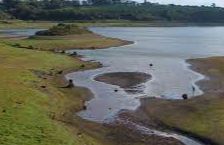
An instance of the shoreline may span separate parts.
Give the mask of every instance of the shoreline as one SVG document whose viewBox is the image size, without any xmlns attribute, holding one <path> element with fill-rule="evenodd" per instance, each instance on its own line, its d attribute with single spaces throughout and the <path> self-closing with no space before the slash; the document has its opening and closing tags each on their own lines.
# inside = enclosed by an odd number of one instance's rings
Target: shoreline
<svg viewBox="0 0 224 145">
<path fill-rule="evenodd" d="M 189 136 L 189 138 L 193 138 L 200 142 L 202 142 L 206 145 L 208 144 L 209 145 L 213 144 L 216 145 L 213 141 L 210 140 L 194 134 L 192 133 L 186 132 L 178 128 L 175 128 L 167 126 L 164 124 L 160 123 L 161 126 L 160 125 L 160 129 L 161 127 L 166 130 L 169 132 L 169 131 L 173 131 L 177 133 L 180 133 L 180 135 L 186 135 L 187 139 Z M 117 84 L 114 84 L 110 82 L 110 78 L 98 78 L 100 79 L 96 80 L 97 81 L 103 82 L 108 84 L 117 85 L 124 89 L 125 89 L 125 87 L 121 85 Z M 192 69 L 191 70 L 191 66 L 188 66 L 188 64 L 191 65 L 188 62 L 188 60 L 185 60 L 186 66 L 186 68 L 194 72 L 198 75 L 204 76 L 200 74 L 201 73 L 198 73 Z M 120 46 L 124 46 L 134 44 L 133 42 L 127 41 L 126 41 L 125 45 L 118 45 Z M 194 82 L 193 82 L 196 86 L 198 81 L 198 80 Z M 102 75 L 103 76 L 99 75 L 101 76 L 99 77 L 106 77 L 104 76 L 103 75 L 104 75 L 106 74 L 102 74 Z M 118 47 L 116 46 L 112 46 L 110 47 L 107 48 L 115 47 Z M 78 58 L 82 61 L 83 61 L 80 57 Z M 141 100 L 141 103 L 143 99 L 144 101 L 144 98 L 139 100 Z M 202 78 L 204 77 L 200 78 L 200 80 L 204 79 Z M 90 100 L 93 96 L 94 98 L 94 95 L 90 98 L 89 98 Z M 88 99 L 84 101 L 89 101 Z M 100 48 L 95 48 L 98 49 L 102 49 Z M 116 39 L 118 38 L 114 38 L 112 39 Z M 84 110 L 82 109 L 78 111 Z M 76 50 L 74 49 L 73 49 L 74 51 Z M 175 140 L 179 141 L 176 139 L 175 139 Z M 102 48 L 105 49 L 106 49 L 106 48 Z M 97 75 L 96 77 L 98 77 Z M 82 118 L 81 120 L 83 120 Z M 141 104 L 142 106 L 142 103 Z"/>
<path fill-rule="evenodd" d="M 194 22 L 179 22 L 159 21 L 128 21 L 124 20 L 124 21 L 104 20 L 100 21 L 101 20 L 97 21 L 74 21 L 70 22 L 68 21 L 66 22 L 65 20 L 65 23 L 71 24 L 71 23 L 79 25 L 77 26 L 98 27 L 192 27 L 196 26 L 205 27 L 211 27 L 224 26 L 224 23 L 215 23 L 210 22 L 206 23 Z M 50 27 L 58 23 L 58 21 L 45 21 L 41 20 L 33 21 L 13 20 L 6 20 L 0 23 L 0 28 L 3 29 L 9 29 L 28 28 L 30 29 L 41 28 L 41 29 Z"/>
<path fill-rule="evenodd" d="M 82 56 L 76 55 L 78 56 L 70 56 L 69 54 L 62 52 L 61 55 L 67 55 L 67 57 L 69 57 L 73 59 L 78 59 L 81 63 L 80 62 L 80 67 L 79 69 L 75 68 L 69 68 L 64 70 L 60 70 L 63 72 L 60 74 L 56 74 L 52 77 L 55 79 L 51 80 L 57 85 L 61 86 L 69 83 L 69 80 L 66 79 L 66 75 L 70 73 L 74 73 L 74 72 L 87 70 L 96 69 L 103 67 L 101 63 L 99 62 L 86 61 L 82 60 Z M 74 88 L 82 89 L 86 90 L 84 92 L 88 94 L 87 97 L 85 94 L 83 101 L 82 99 L 83 104 L 78 110 L 73 110 L 74 108 L 73 108 L 74 106 L 69 107 L 68 111 L 67 113 L 65 109 L 65 113 L 71 114 L 68 116 L 70 120 L 68 120 L 64 118 L 64 113 L 61 117 L 59 116 L 62 120 L 61 121 L 66 123 L 67 121 L 71 123 L 73 119 L 71 118 L 70 117 L 75 116 L 73 115 L 82 110 L 83 110 L 85 102 L 91 100 L 93 97 L 94 99 L 94 94 L 88 89 L 89 88 L 76 86 L 74 82 L 73 84 L 75 86 L 73 86 L 69 88 L 62 88 L 63 90 L 66 89 L 72 94 Z M 88 48 L 83 48 L 88 50 L 95 49 L 104 49 L 114 47 L 124 46 L 133 44 L 135 42 L 120 39 L 116 38 L 112 38 L 103 36 L 93 33 L 93 35 L 96 35 L 102 38 L 107 38 L 117 40 L 121 42 L 122 43 L 111 45 L 110 47 L 106 47 Z M 88 68 L 89 67 L 82 68 L 82 65 L 87 63 L 87 64 L 89 63 L 94 65 L 92 68 L 92 66 Z M 58 53 L 54 51 L 44 50 L 46 51 L 51 52 L 56 54 Z M 85 120 L 86 122 L 90 122 L 86 120 L 79 117 L 81 120 Z M 70 49 L 60 49 L 59 47 L 59 50 L 70 50 Z M 74 50 L 75 52 L 76 48 L 71 48 L 71 50 Z M 28 48 L 23 47 L 26 49 Z M 39 50 L 42 51 L 44 51 L 43 50 Z M 73 111 L 71 111 L 72 109 Z"/>
<path fill-rule="evenodd" d="M 182 145 L 182 143 L 178 140 L 174 138 L 170 137 L 164 137 L 156 135 L 154 136 L 155 135 L 150 136 L 152 135 L 143 138 L 149 138 L 150 141 L 152 137 L 153 139 L 154 137 L 153 141 L 154 140 L 153 142 L 149 141 L 152 143 L 158 142 L 159 144 L 157 145 L 167 145 L 167 142 L 168 141 L 170 145 Z M 83 110 L 83 106 L 80 110 L 71 111 L 69 108 L 67 113 L 71 115 L 68 116 L 68 121 L 67 119 L 61 122 L 70 123 L 68 124 L 73 124 L 74 118 L 69 118 L 73 115 L 78 112 Z M 69 81 L 64 77 L 68 74 L 72 72 L 81 71 L 83 70 L 76 70 L 72 69 L 70 70 L 68 70 L 59 77 L 60 80 Z M 130 45 L 134 44 L 134 42 L 130 41 L 122 40 L 120 41 L 124 41 L 123 45 L 114 45 L 110 47 L 107 47 L 107 48 L 123 46 Z M 94 99 L 94 94 L 87 88 L 83 87 L 79 87 L 77 88 L 82 88 L 86 89 L 87 92 L 91 93 L 91 97 L 87 97 L 84 101 L 83 99 L 84 102 L 91 100 L 93 97 Z M 77 116 L 80 119 L 78 120 L 83 120 L 84 122 L 88 122 L 96 124 L 99 124 L 97 123 L 83 119 L 82 118 Z M 101 63 L 99 62 L 95 62 L 98 63 L 98 66 L 94 68 L 89 68 L 92 69 L 96 69 L 102 67 Z M 112 128 L 114 127 L 113 124 L 111 129 L 111 124 L 107 124 L 106 126 L 110 128 L 107 129 L 112 130 L 113 130 Z M 93 63 L 90 61 L 86 61 L 82 60 L 80 56 L 77 56 L 80 61 L 83 62 L 89 62 Z M 118 129 L 116 125 L 115 129 L 116 127 L 119 131 L 121 128 L 125 128 L 125 126 L 124 125 L 119 126 Z M 132 135 L 136 134 L 136 137 L 138 132 L 139 131 L 133 131 L 132 129 Z M 149 73 L 150 78 L 148 79 L 143 80 L 146 81 L 150 80 L 152 76 Z M 107 49 L 105 48 L 96 48 L 99 49 Z M 119 40 L 121 39 L 113 38 L 111 39 L 115 39 Z M 100 124 L 98 125 L 103 125 L 104 127 L 104 124 Z M 64 118 L 65 116 L 63 115 L 62 117 Z M 129 130 L 128 128 L 124 130 Z M 88 70 L 89 69 L 84 69 L 84 70 Z M 70 88 L 71 90 L 74 88 Z M 74 49 L 73 49 L 74 51 L 76 50 Z M 123 134 L 125 131 L 123 132 L 122 130 Z M 74 85 L 76 88 L 75 84 Z"/>
<path fill-rule="evenodd" d="M 190 64 L 189 69 L 198 73 L 204 75 L 204 79 L 201 79 L 195 83 L 195 84 L 205 93 L 201 95 L 190 99 L 185 101 L 183 100 L 165 100 L 154 98 L 144 98 L 140 99 L 141 105 L 137 110 L 132 112 L 127 110 L 126 115 L 131 117 L 129 118 L 136 120 L 140 122 L 148 122 L 145 124 L 157 129 L 164 130 L 173 131 L 187 136 L 195 139 L 207 145 L 219 145 L 220 143 L 213 139 L 209 137 L 196 132 L 188 130 L 188 126 L 184 127 L 179 126 L 177 121 L 176 121 L 175 117 L 170 117 L 174 119 L 169 121 L 165 118 L 160 116 L 164 114 L 175 116 L 176 113 L 178 113 L 178 116 L 183 116 L 182 120 L 186 118 L 183 112 L 189 112 L 195 113 L 186 109 L 195 108 L 200 108 L 206 107 L 206 103 L 202 102 L 209 102 L 213 103 L 219 100 L 223 93 L 222 89 L 224 86 L 221 84 L 217 86 L 221 80 L 222 74 L 217 74 L 219 67 L 212 65 L 218 63 L 215 61 L 224 61 L 224 57 L 220 56 L 221 57 L 212 57 L 204 58 L 190 59 L 185 61 Z M 201 105 L 199 106 L 195 106 L 195 102 Z M 217 69 L 209 69 L 213 67 Z M 165 109 L 168 113 L 164 113 Z M 180 111 L 183 114 L 179 114 Z M 138 116 L 142 113 L 143 115 Z M 206 113 L 203 114 L 206 116 Z M 172 105 L 172 107 L 168 106 Z"/>
<path fill-rule="evenodd" d="M 206 145 L 208 145 L 206 144 L 211 145 L 209 144 L 214 142 L 211 141 L 206 139 L 199 136 L 197 136 L 193 134 L 187 133 L 183 131 L 177 129 L 171 128 L 170 127 L 160 124 L 161 126 L 160 125 L 160 129 L 161 127 L 169 132 L 170 131 L 174 131 L 178 133 L 176 134 L 181 133 L 178 135 L 184 135 L 182 136 L 187 135 L 184 137 L 191 139 L 192 138 L 194 141 L 195 138 L 196 139 L 195 141 L 204 142 L 202 143 L 206 142 L 210 142 L 205 144 Z M 104 77 L 102 78 L 98 78 L 97 80 L 95 79 L 97 81 L 103 82 L 108 84 L 117 85 L 124 89 L 125 87 L 120 84 L 119 85 L 120 81 L 118 84 L 114 84 L 114 83 L 113 81 L 112 83 L 110 79 L 112 78 L 105 78 L 107 77 L 103 75 L 107 75 L 107 72 L 106 74 L 102 74 L 98 76 L 95 77 Z M 187 68 L 190 70 L 191 70 L 189 66 L 187 64 Z M 111 74 L 115 74 L 116 76 L 116 72 L 114 73 L 108 73 Z M 172 138 L 175 139 L 176 141 L 180 141 L 178 139 Z M 158 136 L 159 138 L 162 136 L 156 135 L 154 136 Z M 118 73 L 118 77 L 119 79 L 119 75 Z M 187 62 L 184 63 L 188 64 Z M 129 112 L 129 110 L 126 111 Z M 191 137 L 195 137 L 194 138 L 194 139 L 193 138 Z M 197 73 L 196 71 L 195 73 Z M 112 80 L 114 81 L 114 79 Z M 142 98 L 141 100 L 143 100 Z M 112 77 L 113 79 L 113 76 Z"/>
</svg>

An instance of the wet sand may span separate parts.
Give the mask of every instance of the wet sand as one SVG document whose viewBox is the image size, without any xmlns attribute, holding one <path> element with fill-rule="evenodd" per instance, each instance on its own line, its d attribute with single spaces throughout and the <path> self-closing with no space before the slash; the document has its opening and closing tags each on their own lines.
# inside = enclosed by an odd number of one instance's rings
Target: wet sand
<svg viewBox="0 0 224 145">
<path fill-rule="evenodd" d="M 94 79 L 97 81 L 118 86 L 122 88 L 127 92 L 139 91 L 138 90 L 138 85 L 139 85 L 148 81 L 151 79 L 151 75 L 149 74 L 144 73 L 140 72 L 115 72 L 113 73 L 107 73 L 100 75 L 96 76 Z"/>
</svg>

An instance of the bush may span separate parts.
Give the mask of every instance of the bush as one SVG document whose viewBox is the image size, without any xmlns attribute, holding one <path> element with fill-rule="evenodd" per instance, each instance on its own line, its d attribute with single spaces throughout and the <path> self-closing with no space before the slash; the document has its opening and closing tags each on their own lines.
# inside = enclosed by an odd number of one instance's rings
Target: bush
<svg viewBox="0 0 224 145">
<path fill-rule="evenodd" d="M 62 36 L 67 35 L 80 34 L 84 34 L 91 33 L 90 31 L 85 28 L 82 28 L 72 24 L 65 24 L 61 23 L 56 26 L 54 26 L 48 30 L 42 31 L 37 32 L 36 35 L 43 36 Z"/>
</svg>

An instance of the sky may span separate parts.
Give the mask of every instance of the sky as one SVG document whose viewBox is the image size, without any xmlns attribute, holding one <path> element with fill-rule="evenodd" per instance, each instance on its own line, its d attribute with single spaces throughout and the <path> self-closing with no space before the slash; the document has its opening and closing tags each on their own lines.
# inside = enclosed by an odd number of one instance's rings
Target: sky
<svg viewBox="0 0 224 145">
<path fill-rule="evenodd" d="M 147 1 L 155 3 L 157 2 L 163 4 L 171 4 L 186 5 L 205 5 L 209 6 L 213 3 L 216 3 L 217 6 L 224 7 L 224 0 L 147 0 Z M 141 0 L 135 0 L 141 2 L 143 1 Z"/>
</svg>

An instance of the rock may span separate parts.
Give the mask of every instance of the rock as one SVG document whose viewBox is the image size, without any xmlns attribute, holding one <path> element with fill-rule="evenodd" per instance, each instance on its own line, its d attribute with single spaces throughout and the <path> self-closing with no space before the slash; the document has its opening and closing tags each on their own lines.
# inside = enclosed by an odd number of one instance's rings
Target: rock
<svg viewBox="0 0 224 145">
<path fill-rule="evenodd" d="M 77 56 L 77 52 L 71 52 L 73 53 L 69 54 L 69 56 Z"/>
<path fill-rule="evenodd" d="M 84 68 L 86 66 L 83 64 L 79 66 L 81 67 L 79 68 Z"/>
<path fill-rule="evenodd" d="M 186 100 L 188 99 L 188 95 L 187 94 L 183 94 L 182 97 L 185 101 Z"/>
<path fill-rule="evenodd" d="M 58 74 L 62 74 L 63 72 L 63 70 L 61 70 L 56 73 Z"/>
<path fill-rule="evenodd" d="M 16 104 L 22 104 L 22 102 L 18 102 L 17 100 Z"/>
<path fill-rule="evenodd" d="M 4 109 L 1 111 L 4 113 L 7 111 Z"/>
<path fill-rule="evenodd" d="M 83 110 L 87 110 L 87 106 L 85 104 L 83 107 Z"/>
<path fill-rule="evenodd" d="M 118 89 L 115 89 L 114 92 L 118 92 Z"/>
<path fill-rule="evenodd" d="M 77 135 L 78 137 L 82 137 L 82 133 L 78 132 L 80 133 L 77 133 Z"/>
<path fill-rule="evenodd" d="M 42 88 L 46 88 L 46 86 L 42 85 L 43 86 L 39 86 Z"/>
<path fill-rule="evenodd" d="M 65 86 L 59 87 L 62 88 L 70 88 L 74 87 L 73 80 L 71 78 L 69 81 L 68 79 L 68 84 Z"/>
<path fill-rule="evenodd" d="M 35 48 L 31 45 L 27 47 L 29 48 L 27 49 L 33 49 Z"/>
<path fill-rule="evenodd" d="M 68 87 L 74 87 L 73 82 L 74 81 L 70 79 L 69 82 Z"/>
<path fill-rule="evenodd" d="M 55 49 L 54 48 L 54 52 L 57 53 L 65 53 L 65 50 Z"/>
<path fill-rule="evenodd" d="M 151 67 L 154 65 L 152 63 L 148 65 Z"/>
</svg>

